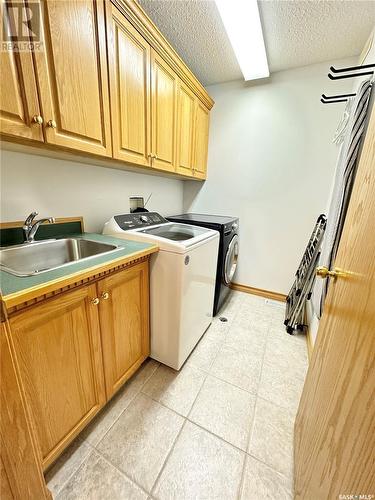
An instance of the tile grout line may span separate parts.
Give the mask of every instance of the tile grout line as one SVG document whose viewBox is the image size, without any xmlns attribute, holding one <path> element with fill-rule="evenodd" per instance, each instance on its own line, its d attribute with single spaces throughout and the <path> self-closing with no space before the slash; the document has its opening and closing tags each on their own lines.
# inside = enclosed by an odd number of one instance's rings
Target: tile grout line
<svg viewBox="0 0 375 500">
<path fill-rule="evenodd" d="M 268 403 L 273 405 L 282 410 L 288 411 L 290 413 L 294 415 L 294 419 L 296 416 L 296 414 L 298 410 L 298 408 L 295 410 L 289 407 L 285 407 L 266 398 L 257 394 L 257 399 L 260 399 Z"/>
<path fill-rule="evenodd" d="M 200 424 L 192 420 L 188 417 L 184 416 L 180 414 L 176 411 L 170 408 L 163 403 L 159 401 L 157 401 L 153 399 L 149 396 L 145 394 L 143 395 L 157 403 L 164 408 L 168 410 L 192 424 L 198 427 L 202 430 L 208 433 L 212 436 L 227 444 L 241 452 L 247 454 L 247 451 L 238 447 L 238 446 L 226 440 L 222 437 L 207 429 Z M 254 396 L 254 394 L 251 395 Z M 185 421 L 184 424 L 185 426 Z"/>
<path fill-rule="evenodd" d="M 183 415 L 183 414 L 178 412 L 177 410 L 172 408 L 168 406 L 160 400 L 142 391 L 141 392 L 142 394 L 150 399 L 155 402 L 158 403 L 165 408 L 173 412 L 183 418 L 186 419 L 189 414 L 191 410 L 192 409 L 189 410 L 187 415 Z M 203 380 L 201 387 L 200 387 L 196 397 L 195 397 L 193 402 L 192 405 L 193 406 L 209 374 L 201 370 L 198 371 L 201 371 L 204 377 Z M 193 369 L 197 370 L 199 369 L 195 368 Z"/>
<path fill-rule="evenodd" d="M 154 492 L 158 482 L 164 470 L 171 455 L 174 450 L 178 440 L 182 432 L 185 427 L 187 420 L 188 419 L 184 418 L 184 421 L 171 447 L 171 448 L 167 454 L 165 459 L 155 480 L 152 487 L 151 487 L 149 495 L 153 497 Z"/>
<path fill-rule="evenodd" d="M 94 450 L 93 450 L 91 446 L 90 445 L 91 450 L 85 458 L 77 468 L 72 474 L 69 478 L 63 485 L 56 494 L 57 495 L 51 495 L 53 496 L 53 500 L 57 500 L 64 488 L 64 487 L 68 485 L 69 483 L 73 478 L 80 470 L 89 457 L 92 455 Z"/>
<path fill-rule="evenodd" d="M 255 400 L 254 409 L 252 417 L 252 421 L 250 427 L 247 440 L 246 448 L 245 457 L 242 470 L 240 485 L 238 493 L 239 500 L 242 497 L 245 477 L 246 467 L 248 459 L 249 454 L 249 450 L 250 444 L 254 429 L 256 415 L 256 411 L 259 389 L 260 385 L 263 371 L 264 360 L 268 341 L 268 336 L 270 328 L 270 324 L 269 323 L 267 330 L 266 336 L 266 340 L 264 344 L 261 366 L 257 388 L 257 392 L 255 396 Z"/>
<path fill-rule="evenodd" d="M 92 452 L 93 447 L 87 443 L 78 435 L 76 439 L 71 443 L 67 449 L 68 450 L 75 442 L 79 442 L 84 444 L 84 445 L 88 446 L 89 450 L 88 453 L 79 464 L 72 472 L 68 477 L 68 478 L 61 486 L 56 492 L 57 493 L 53 495 L 53 498 L 57 497 L 63 489 L 73 477 L 90 455 Z M 51 468 L 57 463 L 58 458 L 54 464 L 53 464 Z M 46 475 L 46 473 L 44 473 L 44 478 Z M 48 488 L 48 484 L 47 482 L 47 486 Z"/>
<path fill-rule="evenodd" d="M 96 448 L 99 444 L 106 436 L 115 424 L 120 418 L 122 416 L 124 412 L 126 412 L 135 399 L 141 392 L 144 386 L 150 379 L 160 366 L 160 362 L 159 364 L 141 386 L 137 392 L 130 399 L 129 403 L 120 413 L 115 419 L 107 430 L 100 439 L 95 445 L 91 445 L 91 442 L 90 445 L 93 446 L 96 450 Z M 85 442 L 89 441 L 86 441 L 86 437 Z"/>
<path fill-rule="evenodd" d="M 243 494 L 244 481 L 245 477 L 245 472 L 248 459 L 248 456 L 246 452 L 245 454 L 244 461 L 243 463 L 241 475 L 240 482 L 238 490 L 237 497 L 239 500 L 242 498 Z"/>
<path fill-rule="evenodd" d="M 150 493 L 134 479 L 124 471 L 122 470 L 116 465 L 105 455 L 101 452 L 98 449 L 94 448 L 94 451 L 105 461 L 113 468 L 132 483 L 133 484 L 139 488 L 149 497 Z"/>
<path fill-rule="evenodd" d="M 76 474 L 91 454 L 93 450 L 100 454 L 101 457 L 103 455 L 98 451 L 96 447 L 104 438 L 121 416 L 128 408 L 137 396 L 141 391 L 143 387 L 153 375 L 159 367 L 160 363 L 152 372 L 142 385 L 138 392 L 137 391 L 130 400 L 128 405 L 119 415 L 113 422 L 98 442 L 94 445 L 79 435 L 77 436 L 77 440 L 79 440 L 90 448 L 92 450 L 88 454 L 79 465 L 77 468 L 75 468 L 67 480 L 63 484 L 56 494 L 56 498 L 63 489 L 70 481 Z M 121 472 L 116 466 L 115 468 Z M 110 465 L 114 466 L 113 464 Z"/>
<path fill-rule="evenodd" d="M 272 466 L 255 456 L 249 453 L 246 454 L 246 456 L 251 458 L 270 469 L 277 474 L 281 476 L 285 479 L 287 480 L 291 480 L 294 478 L 290 478 L 276 469 Z"/>
<path fill-rule="evenodd" d="M 284 408 L 272 402 L 258 396 L 260 379 L 263 372 L 265 352 L 270 339 L 269 336 L 272 324 L 268 324 L 267 329 L 266 339 L 264 344 L 261 365 L 261 370 L 256 392 L 256 394 L 212 374 L 210 371 L 215 362 L 225 345 L 225 339 L 231 327 L 235 325 L 235 321 L 239 314 L 242 306 L 239 304 L 233 318 L 224 329 L 224 341 L 220 342 L 220 346 L 213 359 L 208 371 L 202 369 L 196 366 L 192 365 L 193 368 L 201 372 L 203 376 L 203 381 L 186 417 L 152 397 L 143 392 L 145 386 L 161 366 L 159 363 L 130 400 L 128 405 L 113 422 L 98 442 L 94 446 L 85 439 L 77 438 L 92 450 L 58 491 L 58 495 L 72 478 L 81 468 L 90 455 L 94 451 L 122 475 L 146 493 L 150 498 L 165 468 L 170 456 L 175 448 L 176 444 L 181 433 L 185 427 L 187 421 L 232 447 L 244 454 L 244 460 L 238 494 L 242 494 L 241 490 L 243 484 L 245 467 L 249 456 L 268 467 L 285 478 L 286 476 L 276 470 L 271 466 L 253 456 L 247 452 L 250 438 L 253 430 L 251 429 L 248 436 L 246 450 L 244 450 L 226 440 L 193 421 L 189 418 L 197 400 L 202 391 L 208 376 L 212 377 L 247 393 L 255 398 L 254 410 L 252 414 L 252 428 L 254 426 L 256 404 L 258 398 L 262 399 L 281 408 Z M 140 393 L 146 397 L 179 416 L 183 419 L 183 423 L 168 453 L 149 493 L 135 481 L 106 458 L 96 447 L 103 440 L 110 430 L 129 407 Z M 259 311 L 260 314 L 265 314 L 265 311 Z M 240 351 L 234 348 L 232 350 Z M 284 409 L 291 411 L 289 408 Z"/>
</svg>

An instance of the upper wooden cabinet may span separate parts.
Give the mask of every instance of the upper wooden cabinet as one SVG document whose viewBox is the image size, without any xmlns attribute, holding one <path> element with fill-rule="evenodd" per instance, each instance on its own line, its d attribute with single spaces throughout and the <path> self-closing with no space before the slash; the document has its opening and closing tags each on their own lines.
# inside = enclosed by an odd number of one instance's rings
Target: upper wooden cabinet
<svg viewBox="0 0 375 500">
<path fill-rule="evenodd" d="M 37 0 L 41 14 L 40 36 L 42 49 L 31 52 L 1 52 L 2 69 L 0 115 L 1 134 L 7 138 L 31 140 L 56 146 L 48 149 L 52 157 L 55 147 L 114 158 L 111 167 L 126 168 L 127 163 L 192 178 L 204 179 L 206 175 L 208 128 L 208 116 L 213 102 L 204 89 L 135 0 Z M 31 29 L 37 31 L 35 16 L 31 20 Z"/>
<path fill-rule="evenodd" d="M 196 99 L 194 95 L 187 86 L 180 81 L 178 88 L 178 102 L 177 137 L 177 172 L 186 175 L 193 175 L 194 161 L 194 142 L 195 120 L 195 103 Z"/>
<path fill-rule="evenodd" d="M 113 275 L 98 282 L 98 296 L 100 300 L 99 308 L 104 362 L 104 366 L 107 397 L 111 397 L 121 386 L 138 368 L 141 364 L 150 354 L 149 325 L 148 262 L 146 262 Z"/>
<path fill-rule="evenodd" d="M 196 104 L 195 130 L 194 147 L 194 176 L 201 179 L 205 179 L 206 177 L 207 166 L 208 144 L 209 120 L 209 111 L 201 102 L 197 101 Z"/>
<path fill-rule="evenodd" d="M 105 32 L 104 5 L 101 0 L 41 0 L 42 29 L 43 51 L 35 51 L 36 68 L 40 89 L 40 96 L 45 124 L 46 142 L 83 151 L 108 156 L 112 156 L 111 141 Z"/>
<path fill-rule="evenodd" d="M 151 56 L 151 87 L 152 121 L 151 133 L 152 141 L 152 152 L 153 166 L 160 169 L 172 172 L 176 171 L 176 143 L 177 121 L 177 96 L 178 78 L 176 74 L 164 60 L 152 49 Z"/>
<path fill-rule="evenodd" d="M 32 56 L 31 52 L 27 51 L 22 51 L 18 52 L 1 50 L 0 55 L 1 78 L 0 79 L 0 128 L 2 133 L 25 138 L 43 141 L 43 133 L 42 124 L 37 122 L 41 120 L 37 89 Z M 0 30 L 6 29 L 8 22 L 8 15 L 7 8 L 3 0 L 1 0 L 0 5 L 1 23 Z"/>
<path fill-rule="evenodd" d="M 150 109 L 150 54 L 151 50 L 149 45 L 127 20 L 110 2 L 106 2 L 108 48 L 112 122 L 113 156 L 118 159 L 145 166 L 151 166 L 150 143 L 150 120 L 151 116 Z"/>
<path fill-rule="evenodd" d="M 39 445 L 43 467 L 47 467 L 58 455 L 66 445 L 85 424 L 89 421 L 105 402 L 105 391 L 103 381 L 102 357 L 98 313 L 98 308 L 90 302 L 96 295 L 95 284 L 64 294 L 57 298 L 48 300 L 43 303 L 10 318 L 11 337 L 14 345 L 27 404 L 30 410 Z"/>
</svg>

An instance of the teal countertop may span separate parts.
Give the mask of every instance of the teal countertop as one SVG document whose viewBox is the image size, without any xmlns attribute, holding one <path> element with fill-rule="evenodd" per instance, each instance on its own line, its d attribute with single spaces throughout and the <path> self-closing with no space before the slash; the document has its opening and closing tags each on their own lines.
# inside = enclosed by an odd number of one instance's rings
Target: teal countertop
<svg viewBox="0 0 375 500">
<path fill-rule="evenodd" d="M 3 297 L 15 293 L 21 292 L 33 287 L 48 284 L 48 282 L 61 278 L 67 277 L 72 274 L 89 269 L 96 266 L 103 265 L 121 257 L 126 257 L 137 252 L 141 252 L 155 247 L 155 245 L 116 238 L 110 236 L 91 233 L 84 233 L 79 235 L 73 235 L 70 237 L 80 237 L 84 239 L 99 241 L 116 245 L 119 247 L 113 251 L 90 258 L 86 260 L 74 262 L 61 268 L 26 277 L 18 277 L 4 271 L 0 271 L 0 286 Z"/>
</svg>

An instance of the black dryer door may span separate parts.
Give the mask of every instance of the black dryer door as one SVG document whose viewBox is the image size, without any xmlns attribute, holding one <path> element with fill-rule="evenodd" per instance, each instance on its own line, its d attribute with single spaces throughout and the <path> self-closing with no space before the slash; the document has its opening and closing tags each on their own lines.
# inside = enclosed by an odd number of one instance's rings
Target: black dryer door
<svg viewBox="0 0 375 500">
<path fill-rule="evenodd" d="M 224 278 L 225 284 L 229 285 L 231 283 L 237 267 L 238 262 L 239 246 L 239 242 L 238 235 L 234 235 L 229 244 L 227 250 L 225 258 L 224 267 Z"/>
</svg>

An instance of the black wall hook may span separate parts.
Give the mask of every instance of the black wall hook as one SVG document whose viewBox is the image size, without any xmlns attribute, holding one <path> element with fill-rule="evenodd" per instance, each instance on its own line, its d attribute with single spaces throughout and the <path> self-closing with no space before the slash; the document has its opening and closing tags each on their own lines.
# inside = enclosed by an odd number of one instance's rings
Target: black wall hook
<svg viewBox="0 0 375 500">
<path fill-rule="evenodd" d="M 349 100 L 347 99 L 342 99 L 332 100 L 334 99 L 326 101 L 325 100 L 321 98 L 320 101 L 325 104 L 330 104 L 340 102 L 346 102 Z"/>
<path fill-rule="evenodd" d="M 341 73 L 350 71 L 361 70 L 371 68 L 375 68 L 375 64 L 369 64 L 365 65 L 362 65 L 349 67 L 338 69 L 337 69 L 332 66 L 330 67 L 330 71 L 332 71 L 334 73 Z"/>
<path fill-rule="evenodd" d="M 331 65 L 330 70 L 335 75 L 328 74 L 328 77 L 332 80 L 344 79 L 349 78 L 373 75 L 375 70 L 371 71 L 358 73 L 346 74 L 341 73 L 346 73 L 354 71 L 362 70 L 366 69 L 375 68 L 375 64 L 368 64 L 364 65 L 354 66 L 337 69 Z"/>
<path fill-rule="evenodd" d="M 333 76 L 335 75 L 328 74 L 328 77 L 332 80 L 336 80 L 350 78 L 363 76 L 372 75 L 375 73 L 373 72 L 364 72 L 362 73 L 352 74 Z"/>
<path fill-rule="evenodd" d="M 322 98 L 328 100 L 342 98 L 352 97 L 356 96 L 356 93 L 349 93 L 351 94 L 346 94 L 331 96 L 327 96 L 324 94 L 322 94 Z"/>
</svg>

